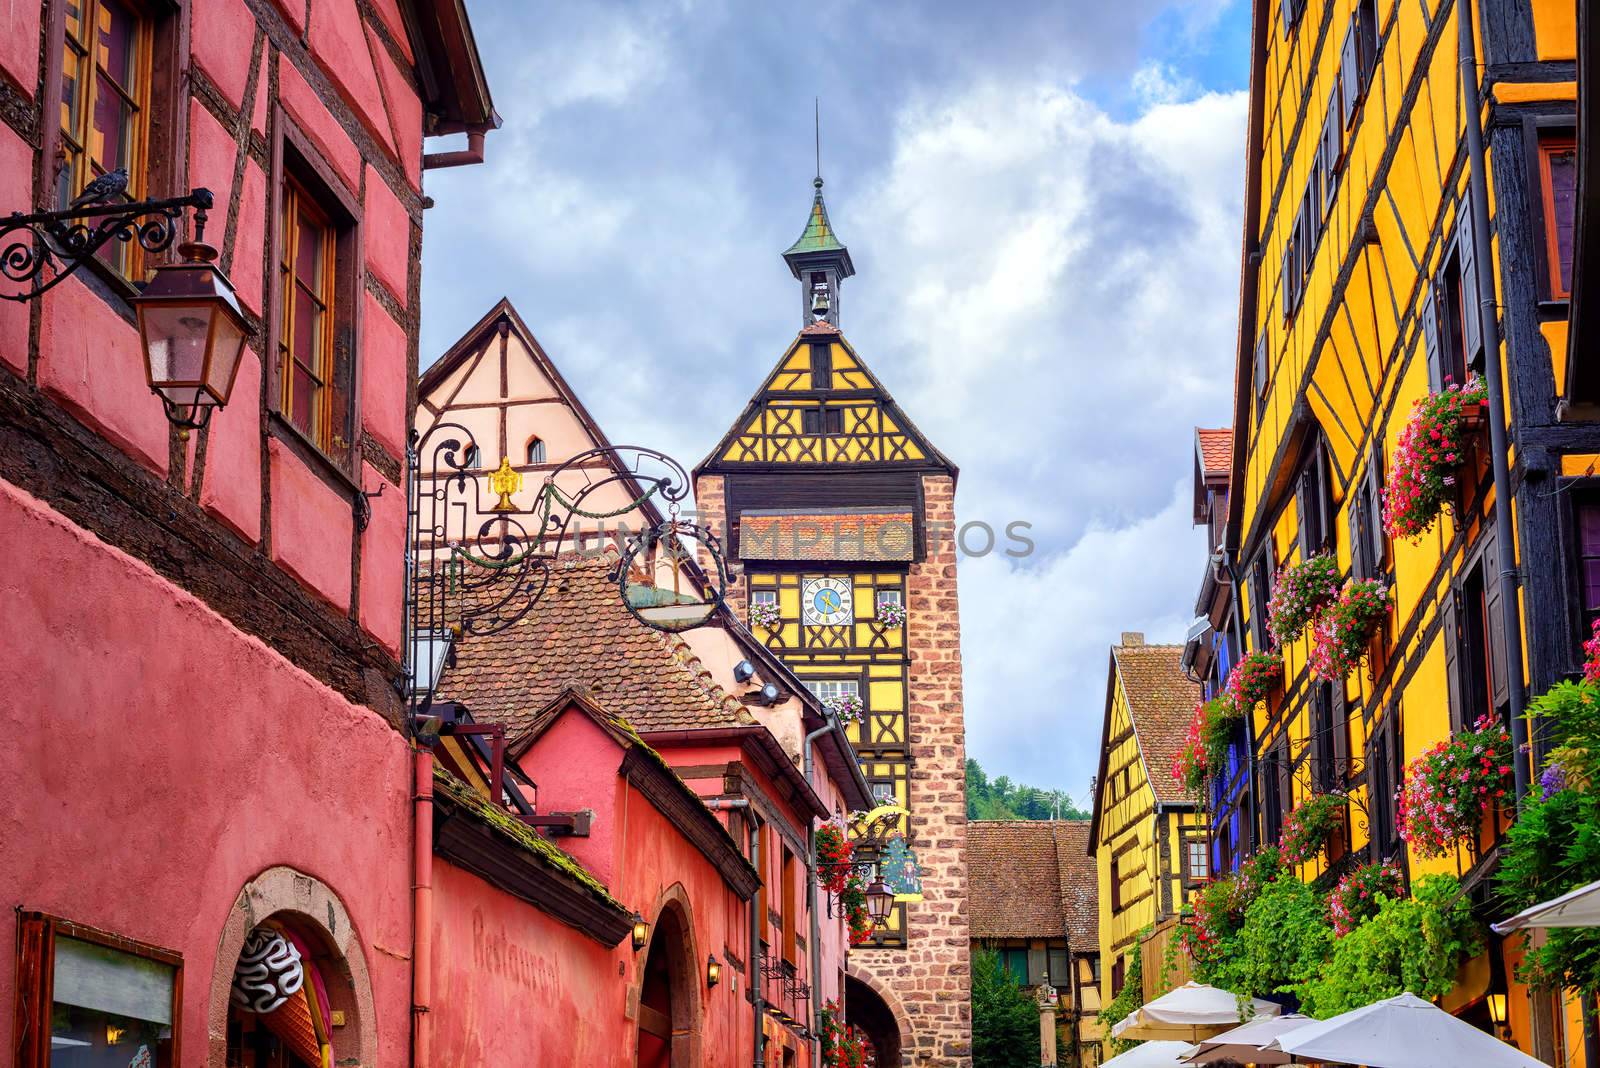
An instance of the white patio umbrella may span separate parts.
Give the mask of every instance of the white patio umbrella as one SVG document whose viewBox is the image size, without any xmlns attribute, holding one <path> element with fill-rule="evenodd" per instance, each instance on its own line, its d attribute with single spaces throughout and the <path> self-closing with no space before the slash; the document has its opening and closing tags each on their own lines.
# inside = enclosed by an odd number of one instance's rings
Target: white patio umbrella
<svg viewBox="0 0 1600 1068">
<path fill-rule="evenodd" d="M 1526 928 L 1567 928 L 1600 926 L 1600 880 L 1555 898 L 1535 905 L 1502 922 L 1490 925 L 1496 933 L 1503 934 Z"/>
<path fill-rule="evenodd" d="M 1182 1041 L 1157 1041 L 1145 1042 L 1102 1063 L 1101 1068 L 1186 1068 L 1179 1056 L 1190 1048 L 1190 1044 Z"/>
<path fill-rule="evenodd" d="M 1271 1002 L 1252 998 L 1242 1014 L 1237 996 L 1227 990 L 1189 982 L 1145 1004 L 1113 1028 L 1114 1037 L 1151 1040 L 1178 1040 L 1194 1043 L 1238 1026 L 1243 1019 L 1279 1015 L 1282 1008 Z"/>
<path fill-rule="evenodd" d="M 1294 1013 L 1277 1016 L 1260 1016 L 1244 1024 L 1198 1043 L 1183 1059 L 1187 1064 L 1200 1065 L 1224 1059 L 1259 1065 L 1275 1065 L 1291 1063 L 1289 1055 L 1278 1050 L 1264 1048 L 1275 1039 L 1313 1021 L 1302 1014 Z"/>
<path fill-rule="evenodd" d="M 1543 1063 L 1408 992 L 1325 1020 L 1308 1023 L 1274 1040 L 1268 1045 L 1302 1060 L 1362 1065 L 1377 1068 L 1548 1068 Z"/>
</svg>

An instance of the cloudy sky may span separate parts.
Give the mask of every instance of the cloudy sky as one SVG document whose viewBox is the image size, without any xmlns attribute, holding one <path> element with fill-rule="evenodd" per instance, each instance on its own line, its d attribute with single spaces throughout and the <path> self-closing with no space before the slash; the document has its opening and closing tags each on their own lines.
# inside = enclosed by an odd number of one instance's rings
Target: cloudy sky
<svg viewBox="0 0 1600 1068">
<path fill-rule="evenodd" d="M 841 293 L 844 333 L 922 429 L 961 467 L 958 519 L 1032 523 L 1033 554 L 965 559 L 960 575 L 969 751 L 993 774 L 1086 797 L 1098 750 L 1108 646 L 1125 630 L 1177 642 L 1191 617 L 1205 548 L 1189 521 L 1194 426 L 1226 423 L 1237 295 L 1248 19 L 1246 0 L 1073 0 L 998 4 L 894 2 L 566 4 L 473 0 L 473 22 L 504 128 L 490 136 L 485 166 L 429 173 L 422 360 L 440 352 L 506 294 L 615 441 L 660 446 L 692 465 L 714 444 L 799 328 L 796 284 L 778 255 L 803 229 L 813 178 L 813 99 L 820 96 L 823 171 L 830 214 L 858 269 Z"/>
</svg>

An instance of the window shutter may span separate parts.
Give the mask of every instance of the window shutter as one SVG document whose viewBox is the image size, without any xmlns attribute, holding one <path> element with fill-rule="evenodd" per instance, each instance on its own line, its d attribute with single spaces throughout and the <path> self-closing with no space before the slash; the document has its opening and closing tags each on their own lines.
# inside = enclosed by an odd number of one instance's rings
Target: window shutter
<svg viewBox="0 0 1600 1068">
<path fill-rule="evenodd" d="M 1294 235 L 1291 231 L 1286 242 L 1280 269 L 1280 291 L 1283 316 L 1287 319 L 1292 316 L 1295 304 L 1293 291 L 1295 258 Z"/>
<path fill-rule="evenodd" d="M 1387 555 L 1387 547 L 1383 524 L 1382 510 L 1383 506 L 1382 493 L 1383 467 L 1381 442 L 1375 440 L 1371 446 L 1368 468 L 1365 477 L 1365 494 L 1368 509 L 1367 530 L 1370 542 L 1367 548 L 1367 558 L 1370 563 L 1372 577 L 1382 572 Z"/>
<path fill-rule="evenodd" d="M 1253 380 L 1258 414 L 1265 399 L 1268 385 L 1268 354 L 1267 347 L 1268 339 L 1264 330 L 1256 341 L 1253 363 Z"/>
<path fill-rule="evenodd" d="M 1343 787 L 1348 784 L 1349 772 L 1350 741 L 1348 721 L 1349 709 L 1344 684 L 1336 681 L 1332 687 L 1332 750 L 1334 765 L 1326 781 L 1336 787 Z"/>
<path fill-rule="evenodd" d="M 1366 534 L 1368 503 L 1364 495 L 1351 494 L 1347 514 L 1351 575 L 1358 578 L 1369 578 L 1374 570 L 1368 560 L 1368 544 Z"/>
<path fill-rule="evenodd" d="M 1292 793 L 1292 770 L 1287 738 L 1280 745 L 1279 755 L 1276 764 L 1278 783 L 1279 814 L 1278 825 L 1280 832 L 1288 815 L 1294 807 Z"/>
<path fill-rule="evenodd" d="M 1453 586 L 1448 592 L 1443 608 L 1442 631 L 1441 637 L 1444 643 L 1445 668 L 1450 719 L 1452 734 L 1460 729 L 1463 704 L 1463 698 L 1459 668 L 1461 608 L 1460 590 Z"/>
<path fill-rule="evenodd" d="M 1500 578 L 1499 548 L 1492 528 L 1486 535 L 1481 560 L 1481 565 L 1485 591 L 1485 627 L 1488 637 L 1492 702 L 1497 710 L 1508 698 L 1507 647 L 1504 631 L 1502 589 Z"/>
<path fill-rule="evenodd" d="M 1280 0 L 1284 37 L 1288 38 L 1291 34 L 1296 20 L 1296 6 L 1299 0 Z"/>
<path fill-rule="evenodd" d="M 1348 126 L 1354 119 L 1361 94 L 1361 77 L 1358 58 L 1356 26 L 1356 21 L 1353 17 L 1349 26 L 1341 47 L 1339 75 L 1342 105 L 1341 116 L 1344 125 Z"/>
<path fill-rule="evenodd" d="M 1471 216 L 1471 193 L 1463 197 L 1458 211 L 1457 226 L 1457 241 L 1462 307 L 1462 329 L 1464 362 L 1470 367 L 1480 367 L 1482 342 L 1481 323 Z"/>
<path fill-rule="evenodd" d="M 1385 800 L 1386 821 L 1389 829 L 1389 849 L 1393 851 L 1400 846 L 1398 830 L 1399 791 L 1404 779 L 1404 763 L 1399 710 L 1397 706 L 1389 710 L 1387 730 L 1388 788 Z"/>
<path fill-rule="evenodd" d="M 1333 507 L 1331 481 L 1328 471 L 1327 450 L 1319 434 L 1315 447 L 1314 480 L 1314 506 L 1316 510 L 1317 521 L 1313 551 L 1319 551 L 1333 541 Z"/>
<path fill-rule="evenodd" d="M 1309 468 L 1302 471 L 1296 481 L 1295 496 L 1297 527 L 1297 544 L 1302 562 L 1310 556 L 1313 550 L 1311 539 L 1311 496 L 1309 485 L 1311 472 Z"/>
<path fill-rule="evenodd" d="M 1419 317 L 1421 321 L 1430 391 L 1437 392 L 1443 388 L 1444 373 L 1441 357 L 1436 306 L 1436 286 L 1431 282 L 1426 285 Z"/>
</svg>

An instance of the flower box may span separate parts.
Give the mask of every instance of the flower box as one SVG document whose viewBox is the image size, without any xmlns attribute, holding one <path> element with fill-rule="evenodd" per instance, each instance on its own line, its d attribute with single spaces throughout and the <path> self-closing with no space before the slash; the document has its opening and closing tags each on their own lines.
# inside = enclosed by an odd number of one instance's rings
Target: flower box
<svg viewBox="0 0 1600 1068">
<path fill-rule="evenodd" d="M 1476 434 L 1483 427 L 1486 392 L 1481 379 L 1474 374 L 1465 386 L 1453 385 L 1417 400 L 1410 418 L 1398 437 L 1383 491 L 1383 518 L 1385 531 L 1393 537 L 1416 540 L 1429 530 L 1455 492 L 1456 473 L 1466 462 Z"/>
<path fill-rule="evenodd" d="M 1380 631 L 1390 606 L 1390 594 L 1386 586 L 1379 580 L 1351 580 L 1346 582 L 1337 601 L 1320 612 L 1313 627 L 1313 639 L 1309 660 L 1311 672 L 1322 680 L 1342 682 L 1362 659 L 1370 655 L 1370 645 Z"/>
<path fill-rule="evenodd" d="M 1460 733 L 1438 743 L 1408 764 L 1400 794 L 1400 833 L 1420 857 L 1446 856 L 1461 842 L 1476 847 L 1486 817 L 1493 813 L 1506 794 L 1513 770 L 1510 737 L 1504 728 L 1485 717 L 1479 719 L 1472 730 Z"/>
</svg>

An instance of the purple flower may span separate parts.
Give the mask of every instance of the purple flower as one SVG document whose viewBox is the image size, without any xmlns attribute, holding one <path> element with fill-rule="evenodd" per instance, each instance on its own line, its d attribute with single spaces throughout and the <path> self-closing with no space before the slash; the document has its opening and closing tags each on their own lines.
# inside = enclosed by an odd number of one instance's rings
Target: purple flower
<svg viewBox="0 0 1600 1068">
<path fill-rule="evenodd" d="M 1541 795 L 1541 800 L 1547 800 L 1566 787 L 1566 774 L 1564 768 L 1558 764 L 1553 764 L 1546 768 L 1540 777 Z"/>
</svg>

